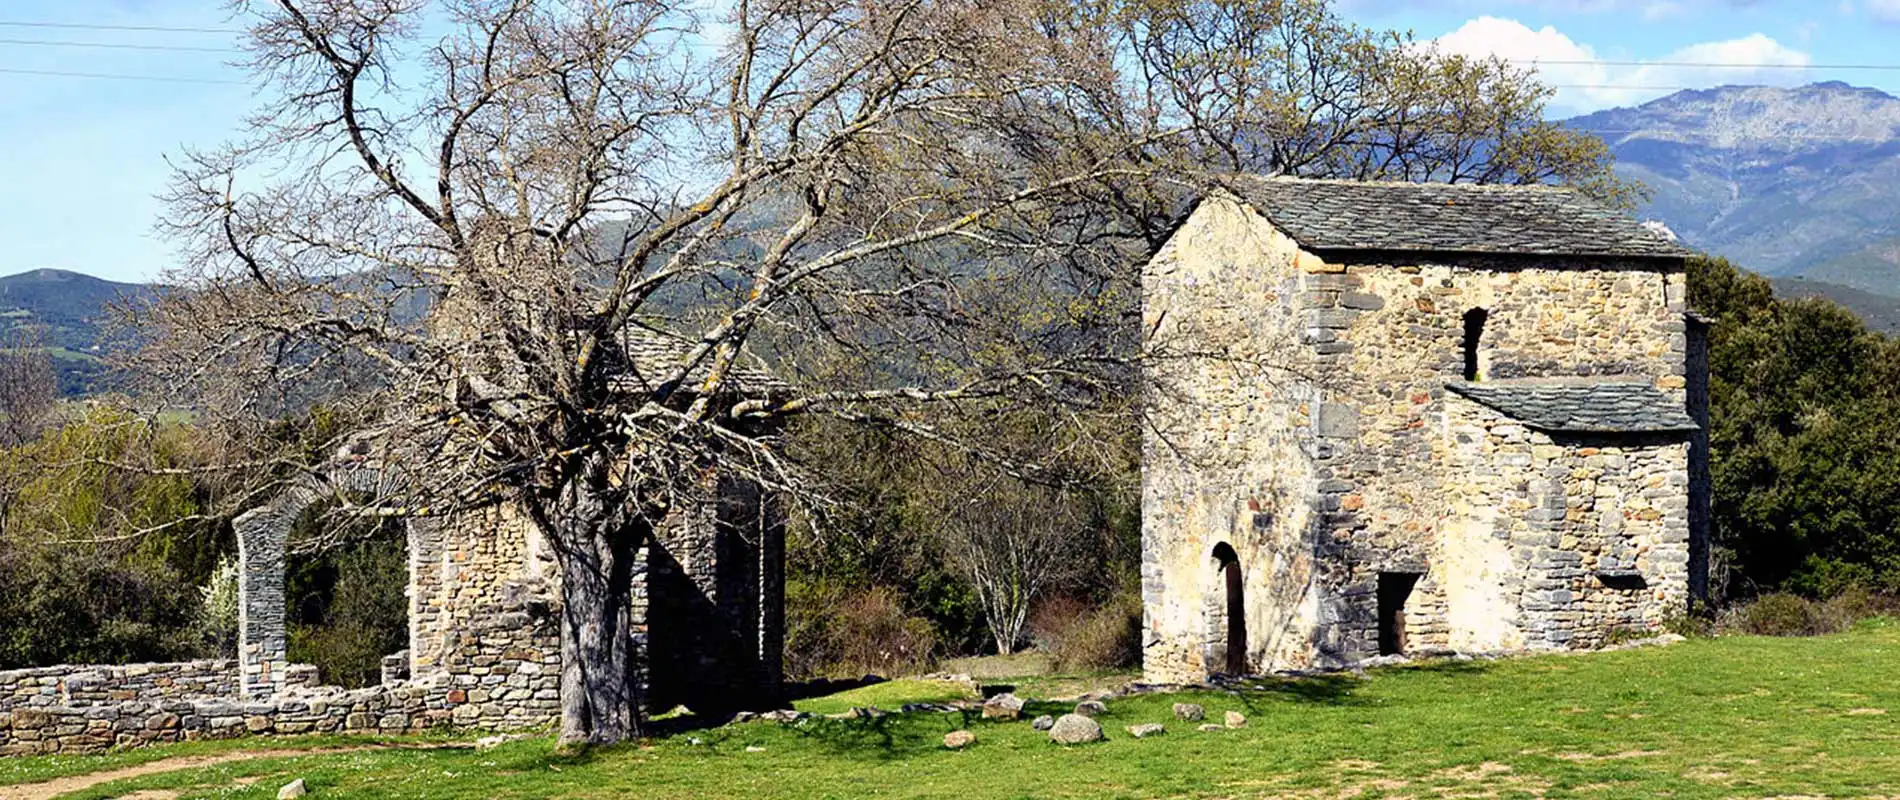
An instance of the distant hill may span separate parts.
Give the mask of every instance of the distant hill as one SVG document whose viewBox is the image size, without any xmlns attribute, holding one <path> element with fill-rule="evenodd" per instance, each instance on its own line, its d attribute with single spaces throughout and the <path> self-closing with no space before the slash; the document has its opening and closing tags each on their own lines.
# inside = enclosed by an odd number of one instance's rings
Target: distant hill
<svg viewBox="0 0 1900 800">
<path fill-rule="evenodd" d="M 148 285 L 114 282 L 67 270 L 40 269 L 0 278 L 0 331 L 11 332 L 24 328 L 33 328 L 40 341 L 54 356 L 63 394 L 80 394 L 97 389 L 106 372 L 101 358 L 110 345 L 104 338 L 104 319 L 112 302 L 122 299 L 135 300 L 152 295 Z"/>
<path fill-rule="evenodd" d="M 1573 126 L 1602 135 L 1615 154 L 1619 173 L 1643 181 L 1655 193 L 1640 213 L 1664 221 L 1689 244 L 1726 257 L 1751 270 L 1776 278 L 1801 277 L 1900 298 L 1900 99 L 1877 90 L 1830 82 L 1795 88 L 1729 86 L 1677 93 L 1636 107 L 1608 110 L 1569 120 Z"/>
<path fill-rule="evenodd" d="M 1900 335 L 1900 298 L 1868 292 L 1841 285 L 1798 278 L 1773 278 L 1775 294 L 1782 297 L 1798 298 L 1819 297 L 1833 301 L 1853 312 L 1875 330 L 1890 335 Z"/>
</svg>

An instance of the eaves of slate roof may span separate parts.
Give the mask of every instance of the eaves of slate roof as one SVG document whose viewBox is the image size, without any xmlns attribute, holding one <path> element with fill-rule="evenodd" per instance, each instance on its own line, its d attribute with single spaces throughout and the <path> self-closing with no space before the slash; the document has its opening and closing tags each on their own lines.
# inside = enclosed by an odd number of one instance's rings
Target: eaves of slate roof
<svg viewBox="0 0 1900 800">
<path fill-rule="evenodd" d="M 1699 427 L 1678 401 L 1649 383 L 1585 379 L 1553 380 L 1530 379 L 1492 382 L 1447 382 L 1446 389 L 1477 402 L 1539 431 L 1568 433 L 1648 433 L 1693 431 Z"/>
<path fill-rule="evenodd" d="M 626 359 L 614 381 L 624 389 L 649 391 L 668 378 L 691 354 L 696 342 L 664 332 L 632 328 L 622 339 Z M 763 367 L 749 362 L 751 356 L 742 353 L 727 375 L 723 390 L 727 393 L 745 396 L 773 394 L 788 391 L 791 387 Z M 707 377 L 712 359 L 709 355 L 698 363 L 686 378 L 684 391 L 691 395 Z"/>
<path fill-rule="evenodd" d="M 1283 177 L 1231 176 L 1223 185 L 1309 251 L 1399 251 L 1482 254 L 1684 259 L 1694 254 L 1663 233 L 1618 210 L 1569 189 L 1541 185 L 1521 186 L 1300 179 Z"/>
</svg>

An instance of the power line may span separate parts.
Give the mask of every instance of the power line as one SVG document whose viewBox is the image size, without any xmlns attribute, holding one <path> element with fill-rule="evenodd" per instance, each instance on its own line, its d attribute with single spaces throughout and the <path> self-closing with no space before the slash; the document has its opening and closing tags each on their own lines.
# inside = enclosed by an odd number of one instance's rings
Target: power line
<svg viewBox="0 0 1900 800">
<path fill-rule="evenodd" d="M 0 68 L 0 74 L 100 79 L 186 83 L 242 85 L 247 82 L 235 80 L 170 76 L 83 72 L 6 68 Z"/>
<path fill-rule="evenodd" d="M 136 50 L 224 53 L 239 53 L 244 51 L 234 48 L 172 45 L 87 42 L 0 38 L 0 45 L 43 46 L 54 47 L 93 48 Z"/>
<path fill-rule="evenodd" d="M 1580 60 L 1512 59 L 1503 59 L 1509 63 L 1535 65 L 1570 66 L 1647 66 L 1707 68 L 1758 69 L 1867 70 L 1900 71 L 1900 64 L 1768 64 L 1729 62 L 1654 61 L 1602 61 Z"/>
<path fill-rule="evenodd" d="M 181 27 L 134 25 L 118 25 L 75 23 L 63 23 L 20 21 L 0 21 L 0 27 L 58 29 L 156 32 L 221 34 L 242 33 L 241 29 L 201 27 Z"/>
</svg>

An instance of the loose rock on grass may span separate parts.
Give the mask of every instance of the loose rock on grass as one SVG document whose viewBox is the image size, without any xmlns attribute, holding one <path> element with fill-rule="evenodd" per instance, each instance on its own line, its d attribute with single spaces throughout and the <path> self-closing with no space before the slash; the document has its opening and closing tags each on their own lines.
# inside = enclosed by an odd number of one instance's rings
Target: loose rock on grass
<svg viewBox="0 0 1900 800">
<path fill-rule="evenodd" d="M 1095 717 L 1103 715 L 1107 713 L 1107 709 L 1106 704 L 1098 700 L 1086 700 L 1078 703 L 1075 707 L 1074 713 L 1090 717 Z"/>
<path fill-rule="evenodd" d="M 1011 693 L 1003 693 L 990 698 L 984 702 L 982 715 L 984 719 L 995 719 L 1010 720 L 1019 718 L 1025 702 Z"/>
<path fill-rule="evenodd" d="M 1190 703 L 1174 703 L 1173 712 L 1177 719 L 1193 722 L 1200 721 L 1205 718 L 1205 711 L 1202 705 Z"/>
<path fill-rule="evenodd" d="M 1164 734 L 1166 729 L 1162 724 L 1156 723 L 1147 723 L 1130 726 L 1127 730 L 1135 739 L 1144 738 Z"/>
<path fill-rule="evenodd" d="M 1077 714 L 1066 714 L 1055 721 L 1050 731 L 1050 739 L 1058 744 L 1071 745 L 1101 741 L 1105 738 L 1100 724 L 1089 717 Z"/>
<path fill-rule="evenodd" d="M 966 730 L 957 730 L 946 734 L 943 738 L 944 747 L 955 750 L 963 748 L 975 742 L 976 738 L 973 732 Z"/>
<path fill-rule="evenodd" d="M 1224 720 L 1226 727 L 1231 728 L 1241 728 L 1245 726 L 1247 722 L 1246 717 L 1238 711 L 1225 711 Z"/>
<path fill-rule="evenodd" d="M 1048 731 L 1055 725 L 1055 718 L 1049 715 L 1042 715 L 1034 719 L 1032 723 L 1032 728 L 1039 731 Z"/>
<path fill-rule="evenodd" d="M 304 797 L 309 793 L 304 779 L 298 778 L 280 788 L 277 794 L 278 800 L 291 800 Z"/>
</svg>

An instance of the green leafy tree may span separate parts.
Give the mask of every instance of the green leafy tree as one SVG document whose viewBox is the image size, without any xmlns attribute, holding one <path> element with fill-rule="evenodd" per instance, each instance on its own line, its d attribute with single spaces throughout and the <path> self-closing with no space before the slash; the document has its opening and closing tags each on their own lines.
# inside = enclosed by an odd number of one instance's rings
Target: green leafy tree
<svg viewBox="0 0 1900 800">
<path fill-rule="evenodd" d="M 1871 331 L 1849 311 L 1822 299 L 1775 299 L 1769 282 L 1718 258 L 1692 262 L 1689 291 L 1694 309 L 1711 318 L 1711 439 L 1714 479 L 1713 527 L 1720 560 L 1729 568 L 1731 591 L 1747 594 L 1785 589 L 1812 595 L 1832 594 L 1854 584 L 1889 591 L 1900 590 L 1900 343 Z"/>
</svg>

